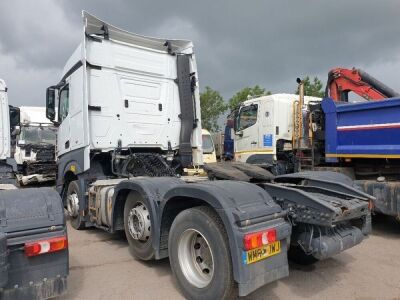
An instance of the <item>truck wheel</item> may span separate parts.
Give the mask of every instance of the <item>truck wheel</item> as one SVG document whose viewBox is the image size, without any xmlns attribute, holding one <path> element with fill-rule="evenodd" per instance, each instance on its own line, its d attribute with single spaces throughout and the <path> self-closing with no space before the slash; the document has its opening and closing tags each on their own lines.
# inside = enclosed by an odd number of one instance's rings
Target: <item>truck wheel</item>
<svg viewBox="0 0 400 300">
<path fill-rule="evenodd" d="M 319 261 L 319 260 L 312 255 L 307 255 L 300 246 L 295 246 L 291 245 L 289 250 L 288 253 L 288 259 L 300 265 L 310 265 L 315 263 Z"/>
<path fill-rule="evenodd" d="M 154 250 L 152 246 L 151 224 L 150 213 L 147 204 L 139 194 L 135 192 L 131 192 L 128 196 L 124 208 L 124 226 L 126 237 L 128 241 L 130 250 L 133 255 L 143 260 L 150 260 L 154 258 Z"/>
<path fill-rule="evenodd" d="M 208 207 L 202 206 L 185 210 L 179 214 L 175 219 L 170 230 L 168 247 L 169 249 L 169 257 L 172 270 L 177 282 L 185 297 L 189 299 L 232 299 L 236 290 L 236 285 L 233 278 L 232 264 L 227 235 L 221 220 L 214 210 Z"/>
<path fill-rule="evenodd" d="M 69 215 L 71 224 L 74 229 L 80 230 L 85 228 L 85 222 L 86 221 L 82 220 L 82 216 L 79 209 L 79 200 L 80 190 L 79 185 L 77 180 L 75 181 L 71 181 L 68 186 L 66 198 L 68 215 Z"/>
</svg>

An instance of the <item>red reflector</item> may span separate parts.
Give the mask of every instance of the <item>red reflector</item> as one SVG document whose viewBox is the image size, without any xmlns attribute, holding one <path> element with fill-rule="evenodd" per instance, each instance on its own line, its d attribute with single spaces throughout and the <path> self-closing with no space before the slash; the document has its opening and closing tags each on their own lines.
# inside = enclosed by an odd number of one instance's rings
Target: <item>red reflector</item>
<svg viewBox="0 0 400 300">
<path fill-rule="evenodd" d="M 271 243 L 276 241 L 276 230 L 274 229 L 269 231 L 268 231 L 267 235 L 268 239 L 268 242 Z"/>
<path fill-rule="evenodd" d="M 370 200 L 368 206 L 368 207 L 370 211 L 374 210 L 374 204 L 372 200 Z"/>
<path fill-rule="evenodd" d="M 261 247 L 270 243 L 272 243 L 276 241 L 276 229 L 268 229 L 268 230 L 252 233 L 246 234 L 243 239 L 243 243 L 245 251 Z"/>
<path fill-rule="evenodd" d="M 29 257 L 58 251 L 69 248 L 68 247 L 68 240 L 66 236 L 62 236 L 44 240 L 40 240 L 32 242 L 26 243 L 24 247 L 25 255 Z"/>
</svg>

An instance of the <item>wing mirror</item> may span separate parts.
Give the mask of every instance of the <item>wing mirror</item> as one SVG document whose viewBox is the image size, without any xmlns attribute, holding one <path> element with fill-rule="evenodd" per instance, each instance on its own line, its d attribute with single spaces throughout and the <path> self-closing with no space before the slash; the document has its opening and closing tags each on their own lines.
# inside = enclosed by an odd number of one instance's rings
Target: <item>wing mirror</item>
<svg viewBox="0 0 400 300">
<path fill-rule="evenodd" d="M 235 136 L 236 135 L 240 137 L 243 137 L 243 131 L 242 130 L 240 131 L 235 132 Z"/>
<path fill-rule="evenodd" d="M 54 121 L 55 119 L 55 93 L 56 89 L 53 87 L 49 87 L 46 91 L 46 116 L 49 120 Z"/>
</svg>

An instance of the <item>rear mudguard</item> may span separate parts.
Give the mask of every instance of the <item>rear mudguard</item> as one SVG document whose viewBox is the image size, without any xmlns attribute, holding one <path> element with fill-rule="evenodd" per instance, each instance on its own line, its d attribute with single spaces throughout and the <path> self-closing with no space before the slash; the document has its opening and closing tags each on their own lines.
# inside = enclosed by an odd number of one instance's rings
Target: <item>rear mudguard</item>
<svg viewBox="0 0 400 300">
<path fill-rule="evenodd" d="M 140 178 L 136 179 L 123 181 L 115 187 L 114 201 L 123 190 L 134 190 L 140 193 L 149 205 L 152 212 L 152 225 L 153 245 L 157 259 L 167 257 L 168 232 L 171 221 L 167 223 L 165 220 L 171 219 L 171 208 L 182 209 L 189 208 L 188 203 L 193 203 L 192 206 L 201 205 L 207 205 L 215 209 L 224 224 L 229 240 L 234 277 L 239 287 L 239 294 L 243 296 L 268 283 L 284 277 L 288 276 L 287 245 L 291 232 L 291 225 L 282 218 L 282 210 L 262 188 L 250 183 L 230 181 L 210 181 L 199 183 L 187 183 L 175 178 Z M 245 233 L 260 231 L 269 228 L 277 228 L 277 240 L 281 240 L 281 252 L 267 259 L 248 265 L 243 261 L 243 237 Z M 172 217 L 176 216 L 176 209 Z"/>
<path fill-rule="evenodd" d="M 116 217 L 116 202 L 121 194 L 127 191 L 136 191 L 141 195 L 146 205 L 151 210 L 150 218 L 153 225 L 151 229 L 153 238 L 153 247 L 156 252 L 156 259 L 160 258 L 158 254 L 160 236 L 161 216 L 160 204 L 163 200 L 165 195 L 170 189 L 183 183 L 183 181 L 177 178 L 165 177 L 144 177 L 140 178 L 136 178 L 129 180 L 124 180 L 115 186 L 112 205 L 112 215 L 114 221 L 111 228 L 112 233 L 116 230 L 118 224 L 115 223 Z"/>
</svg>

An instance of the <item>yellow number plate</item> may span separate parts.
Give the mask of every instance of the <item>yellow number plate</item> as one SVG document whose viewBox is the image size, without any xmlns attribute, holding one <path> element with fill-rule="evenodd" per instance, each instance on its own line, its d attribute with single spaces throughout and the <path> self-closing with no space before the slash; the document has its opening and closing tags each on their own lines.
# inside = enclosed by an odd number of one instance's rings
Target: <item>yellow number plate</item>
<svg viewBox="0 0 400 300">
<path fill-rule="evenodd" d="M 246 264 L 250 264 L 264 259 L 274 255 L 280 253 L 281 249 L 280 241 L 276 241 L 276 242 L 254 249 L 247 251 L 243 251 L 243 263 Z"/>
</svg>

